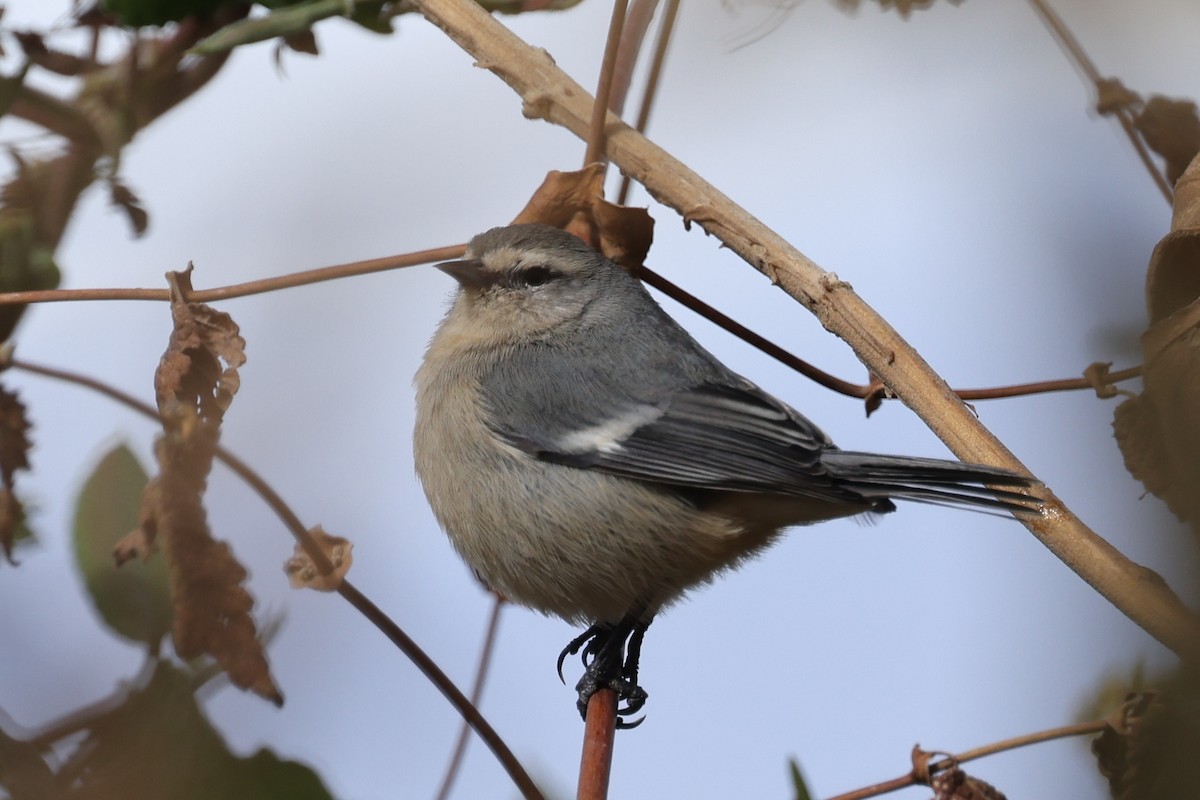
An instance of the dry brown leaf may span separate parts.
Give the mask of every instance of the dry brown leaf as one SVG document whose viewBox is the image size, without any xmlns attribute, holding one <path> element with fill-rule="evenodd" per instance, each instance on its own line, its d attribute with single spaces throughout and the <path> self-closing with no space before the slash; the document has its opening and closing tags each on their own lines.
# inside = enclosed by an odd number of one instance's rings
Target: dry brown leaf
<svg viewBox="0 0 1200 800">
<path fill-rule="evenodd" d="M 551 171 L 512 223 L 540 223 L 562 228 L 578 236 L 613 261 L 630 270 L 635 270 L 644 262 L 653 238 L 653 220 L 645 209 L 619 206 L 603 199 L 604 167 L 600 164 L 592 164 L 579 171 L 569 172 Z"/>
<path fill-rule="evenodd" d="M 165 434 L 157 441 L 156 452 L 160 466 L 158 507 L 153 515 L 157 528 L 157 539 L 164 552 L 169 572 L 174 613 L 173 637 L 177 654 L 186 659 L 208 653 L 228 674 L 234 685 L 252 690 L 281 706 L 283 698 L 271 677 L 266 657 L 250 613 L 254 599 L 242 585 L 248 574 L 226 543 L 215 540 L 210 533 L 202 498 L 208 472 L 216 446 L 218 430 L 216 421 L 199 419 L 194 409 L 177 403 L 164 414 Z"/>
<path fill-rule="evenodd" d="M 173 330 L 155 377 L 155 388 L 164 431 L 154 446 L 160 473 L 143 494 L 140 529 L 164 552 L 170 580 L 174 616 L 173 635 L 176 652 L 185 659 L 206 654 L 214 658 L 236 686 L 249 689 L 279 705 L 284 700 L 273 679 L 251 615 L 254 600 L 242 584 L 248 575 L 227 544 L 213 539 L 202 500 L 217 447 L 222 417 L 238 387 L 237 369 L 244 361 L 244 343 L 232 318 L 205 305 L 189 302 L 191 266 L 185 273 L 167 273 L 171 289 Z"/>
<path fill-rule="evenodd" d="M 28 454 L 31 447 L 27 434 L 31 426 L 27 418 L 25 407 L 15 393 L 0 386 L 0 548 L 9 564 L 15 563 L 12 558 L 12 550 L 19 529 L 25 518 L 24 508 L 13 492 L 16 471 L 29 469 Z"/>
<path fill-rule="evenodd" d="M 955 766 L 933 776 L 929 786 L 935 791 L 934 800 L 1006 800 L 1005 795 L 993 786 L 964 772 L 960 767 Z"/>
<path fill-rule="evenodd" d="M 145 233 L 148 227 L 148 214 L 142 205 L 140 200 L 130 188 L 114 179 L 110 184 L 110 202 L 115 206 L 122 209 L 126 213 L 135 236 L 140 237 Z"/>
<path fill-rule="evenodd" d="M 1119 392 L 1110 377 L 1112 362 L 1094 362 L 1085 369 L 1083 376 L 1093 388 L 1098 398 L 1107 399 L 1116 396 Z"/>
<path fill-rule="evenodd" d="M 155 390 L 160 413 L 174 400 L 196 409 L 200 417 L 220 420 L 240 385 L 237 369 L 245 362 L 245 342 L 231 317 L 204 304 L 188 302 L 187 298 L 191 291 L 190 277 L 193 268 L 190 263 L 186 271 L 166 274 L 172 295 L 171 307 L 174 327 L 167 347 L 155 375 Z"/>
<path fill-rule="evenodd" d="M 885 10 L 895 8 L 903 18 L 907 18 L 913 11 L 927 9 L 934 4 L 934 0 L 874 0 Z M 838 6 L 844 11 L 857 12 L 862 4 L 863 0 L 837 0 Z M 948 0 L 955 5 L 961 4 L 962 0 Z"/>
<path fill-rule="evenodd" d="M 12 554 L 14 545 L 19 527 L 25 519 L 24 507 L 9 487 L 0 488 L 0 548 L 9 564 L 15 564 Z"/>
<path fill-rule="evenodd" d="M 880 408 L 884 400 L 888 399 L 892 397 L 890 390 L 886 387 L 878 377 L 873 374 L 869 374 L 868 388 L 864 398 L 865 413 L 867 417 Z"/>
<path fill-rule="evenodd" d="M 1177 182 L 1200 149 L 1200 116 L 1195 103 L 1189 100 L 1177 100 L 1154 94 L 1134 118 L 1134 124 L 1150 148 L 1165 159 L 1168 180 L 1173 184 Z"/>
<path fill-rule="evenodd" d="M 310 29 L 283 36 L 283 41 L 287 47 L 294 51 L 315 56 L 319 55 L 319 48 L 313 31 Z"/>
<path fill-rule="evenodd" d="M 119 567 L 132 560 L 137 559 L 144 562 L 150 558 L 157 549 L 154 538 L 149 534 L 145 528 L 138 527 L 119 540 L 113 548 L 113 556 L 115 564 Z"/>
<path fill-rule="evenodd" d="M 1100 773 L 1107 779 L 1112 797 L 1124 800 L 1171 800 L 1195 797 L 1200 781 L 1200 761 L 1195 757 L 1200 751 L 1200 688 L 1196 681 L 1196 675 L 1185 668 L 1176 676 L 1165 681 L 1160 691 L 1128 694 L 1124 702 L 1106 718 L 1107 728 L 1091 743 Z"/>
<path fill-rule="evenodd" d="M 925 751 L 918 744 L 914 744 L 910 755 L 912 766 L 911 771 L 916 780 L 921 783 L 928 785 L 931 780 L 931 774 L 930 769 L 933 758 L 939 755 L 948 755 L 933 751 Z"/>
<path fill-rule="evenodd" d="M 918 783 L 930 786 L 935 792 L 934 800 L 1005 800 L 1005 796 L 991 785 L 970 776 L 961 769 L 953 755 L 938 751 L 925 751 L 915 744 L 911 753 L 912 775 Z M 934 759 L 942 755 L 952 766 L 933 771 L 935 766 Z"/>
<path fill-rule="evenodd" d="M 1195 456 L 1200 450 L 1200 418 L 1194 411 L 1200 404 L 1200 160 L 1192 165 L 1177 184 L 1172 231 L 1159 242 L 1151 258 L 1147 280 L 1147 302 L 1152 326 L 1141 336 L 1144 358 L 1142 394 L 1118 406 L 1114 416 L 1114 430 L 1127 468 L 1152 493 L 1164 500 L 1172 511 L 1200 536 L 1200 463 Z"/>
<path fill-rule="evenodd" d="M 5 487 L 12 488 L 16 471 L 29 469 L 28 454 L 31 447 L 27 434 L 31 427 L 26 414 L 26 408 L 15 393 L 0 386 L 0 479 Z"/>
<path fill-rule="evenodd" d="M 1109 726 L 1091 743 L 1100 773 L 1107 779 L 1113 797 L 1134 800 L 1145 798 L 1179 798 L 1193 796 L 1198 776 L 1195 755 L 1197 728 L 1194 710 L 1189 714 L 1187 705 L 1172 705 L 1156 692 L 1129 694 L 1125 701 L 1107 720 Z"/>
<path fill-rule="evenodd" d="M 352 564 L 352 551 L 353 545 L 349 540 L 329 534 L 319 525 L 309 531 L 310 535 L 320 548 L 333 570 L 324 573 L 309 554 L 300 544 L 296 544 L 293 556 L 285 562 L 284 569 L 289 578 L 290 587 L 298 589 L 305 588 L 328 592 L 337 590 Z"/>
<path fill-rule="evenodd" d="M 113 555 L 118 567 L 135 557 L 144 561 L 157 551 L 158 522 L 157 515 L 162 505 L 161 482 L 160 477 L 156 476 L 149 479 L 144 487 L 140 498 L 138 527 L 119 542 L 114 548 Z"/>
<path fill-rule="evenodd" d="M 1141 105 L 1142 99 L 1138 93 L 1128 89 L 1118 78 L 1103 78 L 1096 83 L 1098 92 L 1096 108 L 1097 112 L 1103 115 L 1109 115 L 1121 110 L 1131 110 Z"/>
</svg>

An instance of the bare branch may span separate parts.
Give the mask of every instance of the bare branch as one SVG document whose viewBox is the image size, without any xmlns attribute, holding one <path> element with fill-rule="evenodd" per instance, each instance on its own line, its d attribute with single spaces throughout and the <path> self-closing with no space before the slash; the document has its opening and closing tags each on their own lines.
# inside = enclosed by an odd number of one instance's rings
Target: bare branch
<svg viewBox="0 0 1200 800">
<path fill-rule="evenodd" d="M 397 624 L 347 580 L 343 580 L 337 592 L 394 643 L 443 694 L 492 751 L 522 794 L 528 800 L 544 800 L 543 795 L 516 757 L 487 721 L 438 666 Z M 318 544 L 313 541 L 308 529 L 281 496 L 258 474 L 228 450 L 218 445 L 215 456 L 247 483 L 272 509 L 321 570 L 330 571 L 334 568 Z M 11 358 L 8 363 L 11 367 L 89 388 L 158 421 L 159 415 L 156 409 L 131 395 L 94 378 L 68 371 Z"/>
<path fill-rule="evenodd" d="M 984 427 L 915 350 L 846 284 L 820 267 L 682 163 L 610 114 L 607 151 L 613 162 L 639 182 L 660 202 L 677 210 L 687 223 L 696 222 L 815 314 L 825 327 L 846 341 L 873 374 L 908 405 L 963 460 L 997 465 L 1029 473 L 1010 451 Z M 1024 515 L 1022 521 L 1046 547 L 1130 618 L 1177 653 L 1195 655 L 1200 651 L 1200 623 L 1157 574 L 1131 561 L 1085 525 L 1045 486 L 1038 492 L 1044 508 L 1042 515 Z M 587 92 L 559 69 L 547 53 L 531 47 L 469 0 L 413 0 L 415 6 L 485 67 L 509 84 L 524 100 L 524 114 L 566 127 L 582 139 L 587 136 L 594 102 Z"/>
</svg>

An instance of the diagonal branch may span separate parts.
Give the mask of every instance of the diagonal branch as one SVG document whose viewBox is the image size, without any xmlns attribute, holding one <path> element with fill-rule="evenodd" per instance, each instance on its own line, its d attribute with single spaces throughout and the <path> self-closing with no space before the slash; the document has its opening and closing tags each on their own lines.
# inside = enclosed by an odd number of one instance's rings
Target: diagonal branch
<svg viewBox="0 0 1200 800">
<path fill-rule="evenodd" d="M 677 210 L 686 221 L 699 224 L 816 315 L 824 326 L 849 344 L 860 359 L 932 429 L 960 458 L 1025 471 L 1023 465 L 979 422 L 918 353 L 847 285 L 820 267 L 682 163 L 610 114 L 606 154 L 625 172 L 641 183 L 656 200 Z M 1082 523 L 1048 488 L 1041 488 L 1044 514 L 1021 519 L 1031 532 L 1062 561 L 1135 622 L 1177 653 L 1195 656 L 1200 652 L 1200 623 L 1155 573 L 1133 562 Z M 594 102 L 589 94 L 559 69 L 547 52 L 529 46 L 469 0 L 413 0 L 415 6 L 485 67 L 509 84 L 523 98 L 526 117 L 546 119 L 586 139 Z"/>
<path fill-rule="evenodd" d="M 474 703 L 464 695 L 430 656 L 372 601 L 347 580 L 342 580 L 336 591 L 394 644 L 435 686 L 492 751 L 526 800 L 544 800 L 544 796 L 504 741 L 481 714 Z M 216 457 L 247 483 L 275 513 L 322 571 L 329 571 L 333 566 L 310 534 L 309 530 L 285 501 L 263 478 L 231 452 L 220 446 L 216 446 Z M 15 359 L 9 352 L 7 356 L 7 366 L 91 389 L 150 418 L 159 419 L 158 410 L 134 396 L 94 378 L 65 370 Z"/>
<path fill-rule="evenodd" d="M 1029 0 L 1032 7 L 1072 60 L 1099 94 L 1103 98 L 1103 78 L 1085 50 L 1059 16 L 1045 0 Z M 1136 127 L 1130 111 L 1125 108 L 1116 108 L 1113 112 L 1143 165 L 1168 204 L 1172 204 L 1174 195 L 1173 187 L 1155 163 Z"/>
</svg>

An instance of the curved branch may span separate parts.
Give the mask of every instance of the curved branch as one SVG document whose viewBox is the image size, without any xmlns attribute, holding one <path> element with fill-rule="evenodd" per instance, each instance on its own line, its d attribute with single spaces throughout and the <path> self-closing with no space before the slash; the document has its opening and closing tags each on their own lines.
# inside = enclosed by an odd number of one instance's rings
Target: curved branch
<svg viewBox="0 0 1200 800">
<path fill-rule="evenodd" d="M 511 750 L 473 704 L 424 650 L 372 601 L 347 580 L 343 580 L 336 591 L 403 652 L 442 694 L 492 751 L 526 800 L 543 800 L 543 795 Z M 215 456 L 247 483 L 275 513 L 323 572 L 331 571 L 332 565 L 303 523 L 282 497 L 259 475 L 230 451 L 218 445 Z M 152 419 L 160 419 L 157 409 L 133 396 L 94 378 L 68 371 L 11 358 L 11 353 L 6 365 L 31 373 L 76 384 L 100 393 Z"/>
<path fill-rule="evenodd" d="M 641 184 L 658 201 L 677 210 L 686 221 L 699 224 L 816 315 L 823 326 L 846 341 L 868 368 L 908 405 L 954 453 L 965 460 L 1002 466 L 1029 473 L 1010 451 L 984 427 L 916 351 L 845 283 L 828 273 L 682 163 L 614 116 L 609 114 L 607 153 L 612 161 Z M 1040 487 L 1043 514 L 1025 515 L 1021 521 L 1052 552 L 1130 618 L 1175 652 L 1195 657 L 1200 651 L 1200 623 L 1156 573 L 1134 563 L 1085 525 L 1046 487 Z M 558 68 L 547 52 L 531 47 L 469 0 L 412 0 L 426 18 L 441 28 L 479 63 L 510 85 L 523 98 L 526 117 L 546 119 L 586 139 L 594 101 L 590 95 Z"/>
</svg>

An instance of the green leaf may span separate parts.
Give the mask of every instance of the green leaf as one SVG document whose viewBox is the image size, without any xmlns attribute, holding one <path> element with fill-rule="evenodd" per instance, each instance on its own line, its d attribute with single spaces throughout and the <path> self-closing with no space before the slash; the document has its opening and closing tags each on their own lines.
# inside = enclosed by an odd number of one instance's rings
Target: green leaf
<svg viewBox="0 0 1200 800">
<path fill-rule="evenodd" d="M 147 686 L 130 693 L 122 705 L 92 725 L 89 737 L 77 750 L 76 763 L 67 763 L 63 771 L 80 776 L 74 800 L 111 800 L 115 798 L 154 798 L 158 800 L 210 800 L 214 798 L 253 798 L 257 800 L 332 800 L 320 777 L 307 765 L 283 760 L 265 748 L 244 759 L 233 754 L 219 732 L 209 722 L 195 700 L 192 676 L 166 662 L 160 662 Z"/>
<path fill-rule="evenodd" d="M 190 16 L 208 17 L 222 6 L 230 4 L 231 0 L 102 0 L 101 5 L 117 17 L 121 25 L 130 27 L 161 26 L 171 22 L 176 22 Z"/>
<path fill-rule="evenodd" d="M 11 737 L 0 730 L 0 794 L 12 800 L 55 800 L 66 796 L 59 789 L 49 767 L 42 758 L 38 749 L 32 744 Z"/>
<path fill-rule="evenodd" d="M 154 554 L 146 563 L 135 559 L 118 568 L 113 557 L 113 549 L 119 541 L 138 527 L 142 491 L 148 481 L 147 474 L 128 447 L 119 444 L 104 456 L 87 480 L 79 496 L 74 525 L 74 540 L 76 561 L 94 606 L 105 624 L 120 636 L 155 647 L 170 629 L 172 621 L 170 593 L 166 566 L 162 557 Z"/>
<path fill-rule="evenodd" d="M 313 0 L 302 3 L 263 3 L 269 6 L 279 6 L 266 15 L 253 17 L 237 21 L 218 30 L 195 45 L 188 53 L 196 55 L 208 55 L 227 51 L 236 47 L 278 37 L 285 37 L 309 30 L 314 23 L 327 18 L 344 14 L 347 8 L 346 0 Z"/>
<path fill-rule="evenodd" d="M 795 800 L 811 800 L 812 796 L 807 786 L 797 760 L 794 758 L 789 759 L 789 773 L 794 793 Z"/>
</svg>

